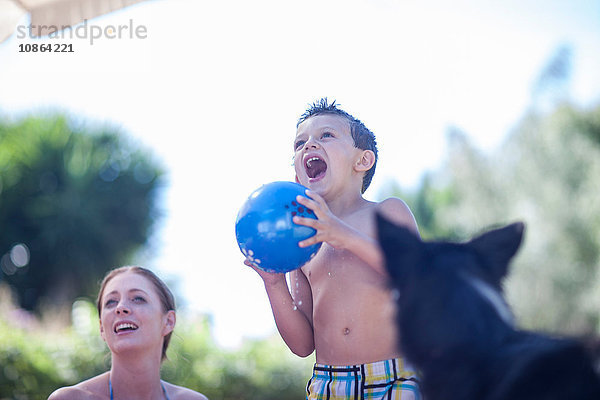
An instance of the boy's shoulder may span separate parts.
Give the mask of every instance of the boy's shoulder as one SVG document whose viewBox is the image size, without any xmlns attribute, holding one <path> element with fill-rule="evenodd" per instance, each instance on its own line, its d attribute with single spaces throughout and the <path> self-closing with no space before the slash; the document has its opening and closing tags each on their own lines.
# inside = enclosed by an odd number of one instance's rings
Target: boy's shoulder
<svg viewBox="0 0 600 400">
<path fill-rule="evenodd" d="M 413 230 L 418 233 L 416 221 L 409 207 L 402 199 L 395 197 L 390 197 L 376 204 L 376 212 L 380 213 L 389 220 L 399 225 L 405 226 Z"/>
</svg>

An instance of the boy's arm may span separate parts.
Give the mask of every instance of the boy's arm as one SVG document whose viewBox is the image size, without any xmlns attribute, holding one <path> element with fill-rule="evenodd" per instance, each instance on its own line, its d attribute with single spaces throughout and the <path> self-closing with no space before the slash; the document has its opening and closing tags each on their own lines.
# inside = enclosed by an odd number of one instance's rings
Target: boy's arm
<svg viewBox="0 0 600 400">
<path fill-rule="evenodd" d="M 367 233 L 349 225 L 331 213 L 323 199 L 313 192 L 307 191 L 311 199 L 298 196 L 297 201 L 312 209 L 317 216 L 317 220 L 308 218 L 294 217 L 294 222 L 314 228 L 318 232 L 313 236 L 299 243 L 302 248 L 320 242 L 326 242 L 335 248 L 349 250 L 381 274 L 387 274 L 384 264 L 383 254 L 376 239 Z M 411 211 L 403 201 L 397 198 L 389 198 L 376 205 L 377 211 L 396 224 L 404 226 L 412 230 L 418 235 L 417 225 Z"/>
<path fill-rule="evenodd" d="M 283 340 L 293 353 L 301 357 L 306 357 L 314 351 L 314 342 L 312 324 L 312 298 L 309 285 L 303 273 L 298 270 L 290 272 L 290 281 L 294 294 L 294 298 L 290 293 L 284 273 L 271 273 L 263 271 L 250 265 L 246 260 L 245 264 L 254 268 L 263 280 L 270 303 L 277 328 Z"/>
</svg>

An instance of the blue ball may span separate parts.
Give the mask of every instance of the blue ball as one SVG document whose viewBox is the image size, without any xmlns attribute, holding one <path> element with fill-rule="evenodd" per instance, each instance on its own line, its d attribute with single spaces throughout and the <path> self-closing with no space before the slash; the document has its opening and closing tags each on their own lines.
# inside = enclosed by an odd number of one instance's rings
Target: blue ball
<svg viewBox="0 0 600 400">
<path fill-rule="evenodd" d="M 284 273 L 301 267 L 315 255 L 321 246 L 320 242 L 302 249 L 297 243 L 314 235 L 316 231 L 312 228 L 293 223 L 291 218 L 295 215 L 317 219 L 313 211 L 296 202 L 296 196 L 301 195 L 305 196 L 305 186 L 292 182 L 277 181 L 264 185 L 252 192 L 239 211 L 237 216 L 235 228 L 237 241 L 241 251 L 254 266 L 268 272 L 275 272 Z"/>
</svg>

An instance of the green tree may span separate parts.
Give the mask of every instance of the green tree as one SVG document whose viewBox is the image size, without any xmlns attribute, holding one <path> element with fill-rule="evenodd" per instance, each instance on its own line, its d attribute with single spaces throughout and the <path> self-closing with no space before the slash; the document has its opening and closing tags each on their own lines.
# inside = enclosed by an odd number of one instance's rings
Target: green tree
<svg viewBox="0 0 600 400">
<path fill-rule="evenodd" d="M 291 353 L 278 335 L 262 339 L 245 340 L 239 349 L 227 350 L 218 348 L 211 335 L 210 326 L 205 319 L 187 321 L 176 329 L 177 334 L 169 351 L 169 360 L 163 364 L 162 375 L 164 379 L 198 390 L 211 399 L 232 400 L 258 399 L 265 400 L 282 400 L 303 398 L 307 381 L 310 377 L 314 357 L 301 359 Z"/>
<path fill-rule="evenodd" d="M 582 109 L 568 103 L 569 86 L 572 70 L 572 49 L 564 44 L 558 48 L 541 70 L 532 88 L 532 100 L 529 109 L 513 131 L 509 133 L 505 143 L 490 153 L 484 153 L 470 143 L 466 134 L 454 128 L 449 130 L 449 149 L 447 158 L 440 170 L 429 174 L 419 187 L 407 195 L 420 226 L 425 226 L 426 237 L 466 238 L 492 226 L 523 219 L 527 227 L 524 245 L 513 266 L 513 270 L 507 282 L 507 295 L 524 326 L 569 333 L 591 331 L 600 332 L 600 202 L 598 196 L 600 178 L 600 106 Z"/>
<path fill-rule="evenodd" d="M 506 286 L 508 299 L 515 309 L 517 316 L 526 327 L 567 333 L 600 331 L 600 202 L 598 198 L 600 179 L 600 143 L 596 138 L 600 137 L 600 105 L 586 111 L 564 103 L 547 114 L 532 109 L 510 134 L 504 144 L 490 153 L 484 153 L 473 146 L 466 135 L 457 130 L 450 130 L 448 156 L 440 170 L 431 173 L 421 186 L 407 197 L 420 225 L 422 217 L 429 236 L 465 239 L 490 227 L 518 220 L 526 222 L 526 232 L 524 245 L 515 262 Z"/>
<path fill-rule="evenodd" d="M 113 129 L 98 129 L 87 133 L 84 124 L 76 124 L 65 116 L 39 117 L 31 116 L 16 122 L 0 122 L 0 263 L 2 271 L 0 275 L 15 291 L 21 306 L 29 310 L 37 309 L 42 299 L 54 304 L 70 303 L 78 296 L 95 294 L 99 280 L 108 269 L 124 263 L 133 252 L 146 242 L 157 217 L 157 190 L 160 186 L 161 169 L 150 154 L 126 139 L 123 134 Z"/>
<path fill-rule="evenodd" d="M 425 240 L 438 238 L 442 237 L 452 239 L 458 236 L 457 232 L 453 229 L 449 229 L 440 219 L 437 210 L 448 207 L 454 204 L 455 200 L 452 186 L 443 184 L 436 181 L 438 177 L 435 172 L 429 171 L 424 173 L 416 187 L 408 189 L 401 187 L 397 182 L 389 181 L 378 194 L 378 198 L 383 199 L 389 197 L 397 197 L 405 201 L 411 210 L 417 222 L 419 231 L 421 238 Z"/>
</svg>

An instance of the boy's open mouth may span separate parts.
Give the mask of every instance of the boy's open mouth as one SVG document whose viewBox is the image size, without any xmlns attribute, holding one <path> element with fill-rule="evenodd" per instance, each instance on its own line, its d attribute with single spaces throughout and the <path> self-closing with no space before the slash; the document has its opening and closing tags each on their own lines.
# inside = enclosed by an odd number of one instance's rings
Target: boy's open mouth
<svg viewBox="0 0 600 400">
<path fill-rule="evenodd" d="M 320 158 L 316 156 L 313 156 L 306 159 L 305 164 L 306 171 L 308 178 L 313 179 L 318 178 L 324 175 L 327 169 L 327 164 Z"/>
</svg>

